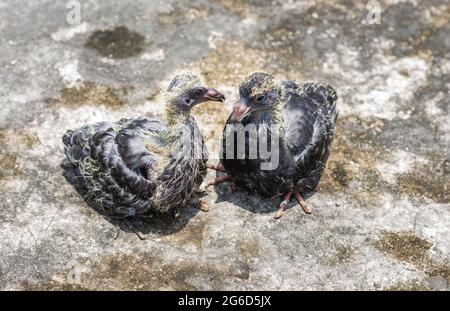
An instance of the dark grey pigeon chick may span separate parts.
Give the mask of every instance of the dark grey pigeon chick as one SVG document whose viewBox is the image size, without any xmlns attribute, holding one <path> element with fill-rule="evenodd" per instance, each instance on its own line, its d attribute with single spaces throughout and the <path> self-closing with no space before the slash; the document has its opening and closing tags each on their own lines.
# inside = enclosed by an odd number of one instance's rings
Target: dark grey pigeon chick
<svg viewBox="0 0 450 311">
<path fill-rule="evenodd" d="M 257 72 L 244 79 L 239 88 L 240 98 L 235 105 L 233 111 L 228 120 L 223 136 L 223 152 L 220 169 L 224 169 L 229 175 L 220 177 L 210 184 L 216 184 L 230 179 L 239 186 L 256 191 L 265 196 L 274 197 L 282 196 L 283 200 L 275 217 L 280 218 L 292 195 L 307 214 L 312 211 L 306 204 L 301 194 L 315 189 L 318 184 L 329 155 L 335 129 L 335 125 L 338 113 L 336 109 L 337 94 L 331 86 L 315 82 L 298 84 L 293 81 L 277 82 L 273 76 L 265 73 Z M 273 161 L 274 166 L 263 169 L 261 165 L 274 158 L 263 157 L 259 142 L 265 137 L 267 150 L 278 152 L 278 161 Z M 252 125 L 256 126 L 257 133 L 264 133 L 254 138 L 250 135 Z M 230 130 L 231 125 L 240 125 L 245 126 L 245 132 L 236 128 Z M 245 144 L 244 153 L 238 155 L 239 143 Z M 251 146 L 256 147 L 258 152 L 252 155 Z M 228 154 L 230 149 L 235 154 Z"/>
<path fill-rule="evenodd" d="M 103 122 L 84 126 L 76 130 L 69 130 L 63 137 L 67 159 L 63 162 L 66 177 L 95 209 L 105 215 L 122 218 L 126 217 L 168 213 L 184 206 L 189 200 L 194 191 L 200 186 L 206 173 L 207 155 L 202 136 L 194 119 L 190 114 L 191 108 L 200 103 L 208 101 L 224 101 L 224 96 L 213 88 L 206 88 L 198 76 L 191 73 L 184 73 L 176 76 L 163 91 L 162 97 L 166 112 L 164 122 L 157 119 L 142 117 L 131 119 L 123 119 L 117 122 Z"/>
</svg>

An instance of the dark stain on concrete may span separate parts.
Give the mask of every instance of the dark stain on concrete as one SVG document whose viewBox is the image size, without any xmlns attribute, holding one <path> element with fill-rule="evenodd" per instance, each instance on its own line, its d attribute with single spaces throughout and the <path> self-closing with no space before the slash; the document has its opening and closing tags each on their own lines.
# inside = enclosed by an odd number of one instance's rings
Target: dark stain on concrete
<svg viewBox="0 0 450 311">
<path fill-rule="evenodd" d="M 428 251 L 431 247 L 432 243 L 418 237 L 414 234 L 410 232 L 401 232 L 399 233 L 387 231 L 383 232 L 378 240 L 374 242 L 375 247 L 379 250 L 393 257 L 398 260 L 414 264 L 417 264 L 423 261 Z"/>
<path fill-rule="evenodd" d="M 84 273 L 81 278 L 81 284 L 63 284 L 54 281 L 50 281 L 38 284 L 23 283 L 22 288 L 29 290 L 100 290 L 104 289 L 127 290 L 198 290 L 197 286 L 191 283 L 190 279 L 203 279 L 215 289 L 220 289 L 223 283 L 223 279 L 232 276 L 242 279 L 241 269 L 237 269 L 233 261 L 228 264 L 217 265 L 204 261 L 198 261 L 182 260 L 170 261 L 164 260 L 155 252 L 135 256 L 122 253 L 115 255 L 106 256 L 98 262 L 91 265 L 87 268 L 92 272 Z M 63 278 L 71 271 L 65 271 L 60 274 Z"/>
<path fill-rule="evenodd" d="M 433 244 L 428 241 L 418 237 L 413 232 L 395 232 L 383 231 L 379 239 L 373 242 L 374 246 L 380 251 L 400 261 L 409 263 L 424 271 L 424 272 L 428 277 L 428 281 L 439 278 L 446 286 L 450 286 L 450 266 L 448 262 L 438 262 L 432 259 L 427 255 Z"/>
<path fill-rule="evenodd" d="M 436 152 L 428 155 L 428 162 L 423 164 L 417 164 L 408 172 L 397 177 L 397 181 L 394 187 L 399 189 L 402 192 L 407 194 L 412 197 L 419 197 L 428 198 L 438 203 L 450 203 L 450 178 L 445 172 L 445 163 L 449 160 L 445 158 L 446 155 L 437 154 Z"/>
<path fill-rule="evenodd" d="M 22 173 L 17 163 L 17 159 L 15 155 L 13 155 L 6 153 L 0 153 L 0 188 L 2 188 L 4 183 L 8 178 L 20 175 Z"/>
<path fill-rule="evenodd" d="M 91 105 L 95 106 L 99 105 L 103 105 L 109 108 L 117 109 L 123 106 L 124 102 L 120 98 L 117 90 L 105 85 L 92 82 L 82 82 L 73 87 L 67 88 L 61 90 L 59 99 L 50 101 L 54 103 L 59 103 L 65 106 L 76 108 L 85 105 Z"/>
<path fill-rule="evenodd" d="M 0 128 L 0 145 L 1 149 L 6 150 L 6 149 L 13 150 L 21 149 L 26 150 L 32 148 L 39 143 L 38 137 L 33 133 L 31 133 L 24 129 L 14 128 L 16 129 L 8 128 Z"/>
<path fill-rule="evenodd" d="M 140 54 L 145 49 L 145 37 L 137 32 L 131 30 L 124 26 L 120 26 L 109 30 L 99 30 L 94 32 L 89 38 L 85 44 L 86 47 L 94 49 L 100 54 L 105 57 L 120 59 L 132 57 Z"/>
<path fill-rule="evenodd" d="M 340 245 L 336 247 L 334 256 L 333 257 L 328 263 L 332 266 L 336 266 L 341 264 L 350 262 L 354 256 L 356 252 L 355 252 L 354 248 L 348 245 Z"/>
<path fill-rule="evenodd" d="M 426 273 L 429 277 L 436 277 L 440 278 L 445 281 L 449 286 L 450 284 L 450 266 L 449 264 L 441 263 L 435 263 L 431 262 L 431 265 L 429 262 L 429 268 L 425 271 Z"/>
<path fill-rule="evenodd" d="M 10 178 L 23 174 L 19 167 L 18 160 L 18 156 L 32 148 L 39 143 L 39 139 L 35 134 L 31 133 L 24 129 L 0 128 L 0 187 L 2 187 L 5 181 Z"/>
</svg>

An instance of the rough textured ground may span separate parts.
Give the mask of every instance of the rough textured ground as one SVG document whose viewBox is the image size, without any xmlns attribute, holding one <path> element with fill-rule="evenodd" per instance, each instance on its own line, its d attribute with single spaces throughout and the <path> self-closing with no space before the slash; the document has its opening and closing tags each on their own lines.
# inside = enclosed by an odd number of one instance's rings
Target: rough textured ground
<svg viewBox="0 0 450 311">
<path fill-rule="evenodd" d="M 295 289 L 358 290 L 409 289 L 437 290 L 450 288 L 450 110 L 449 103 L 450 69 L 450 8 L 446 0 L 382 1 L 381 25 L 370 25 L 365 22 L 367 11 L 364 1 L 188 1 L 91 0 L 82 2 L 82 19 L 80 25 L 68 25 L 66 1 L 27 1 L 1 0 L 0 9 L 0 289 L 202 289 Z M 307 216 L 297 207 L 289 209 L 279 221 L 272 219 L 276 203 L 242 192 L 229 195 L 225 186 L 209 190 L 205 198 L 212 208 L 208 214 L 187 206 L 177 221 L 156 220 L 141 227 L 146 240 L 142 241 L 129 230 L 118 230 L 117 225 L 100 216 L 86 205 L 62 176 L 60 166 L 63 155 L 61 137 L 65 130 L 90 122 L 142 115 L 159 115 L 162 109 L 155 101 L 159 82 L 181 68 L 196 69 L 204 75 L 208 83 L 225 92 L 228 99 L 225 105 L 213 103 L 198 108 L 195 113 L 209 141 L 212 155 L 226 117 L 237 94 L 237 85 L 245 74 L 258 69 L 274 73 L 280 78 L 327 81 L 338 90 L 340 114 L 332 155 L 317 193 L 307 200 L 315 212 Z"/>
</svg>

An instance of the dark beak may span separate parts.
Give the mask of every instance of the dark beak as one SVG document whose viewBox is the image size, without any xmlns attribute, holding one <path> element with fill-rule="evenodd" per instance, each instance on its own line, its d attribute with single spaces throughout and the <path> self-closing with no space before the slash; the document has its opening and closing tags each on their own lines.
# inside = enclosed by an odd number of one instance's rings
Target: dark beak
<svg viewBox="0 0 450 311">
<path fill-rule="evenodd" d="M 204 93 L 202 102 L 210 101 L 223 102 L 225 101 L 225 96 L 213 88 L 208 88 L 205 93 Z"/>
<path fill-rule="evenodd" d="M 240 100 L 234 106 L 233 111 L 231 115 L 231 119 L 232 121 L 236 121 L 246 116 L 250 110 L 250 108 L 244 101 Z"/>
</svg>

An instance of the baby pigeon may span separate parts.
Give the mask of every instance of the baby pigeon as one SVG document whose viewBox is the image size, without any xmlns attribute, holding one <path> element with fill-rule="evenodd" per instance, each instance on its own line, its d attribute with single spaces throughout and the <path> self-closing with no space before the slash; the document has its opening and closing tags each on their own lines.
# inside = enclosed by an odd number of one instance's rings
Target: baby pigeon
<svg viewBox="0 0 450 311">
<path fill-rule="evenodd" d="M 336 109 L 337 94 L 331 86 L 314 82 L 299 84 L 293 81 L 277 82 L 271 74 L 259 72 L 250 75 L 241 83 L 239 91 L 240 99 L 234 106 L 233 111 L 228 120 L 223 135 L 223 149 L 221 163 L 217 169 L 228 172 L 227 176 L 218 177 L 215 181 L 208 184 L 215 184 L 230 180 L 247 189 L 254 190 L 263 195 L 276 198 L 282 196 L 283 200 L 279 207 L 275 218 L 280 218 L 292 195 L 307 214 L 312 211 L 306 204 L 301 194 L 315 189 L 318 184 L 330 152 L 330 148 L 334 134 L 336 121 L 338 113 Z M 278 161 L 271 167 L 262 168 L 262 164 L 267 163 L 267 157 L 262 157 L 263 151 L 260 146 L 260 140 L 264 140 L 273 157 L 274 151 L 278 152 Z M 245 146 L 244 153 L 238 154 L 239 146 L 239 136 Z M 250 125 L 254 125 L 257 130 L 256 138 L 249 133 Z M 229 127 L 233 125 L 242 125 L 240 132 L 238 127 Z M 252 153 L 251 146 L 258 148 Z M 229 154 L 227 149 L 232 150 L 233 154 Z"/>
<path fill-rule="evenodd" d="M 123 119 L 115 123 L 103 122 L 84 126 L 76 130 L 70 130 L 63 136 L 66 158 L 63 164 L 66 178 L 75 186 L 87 201 L 93 205 L 96 210 L 108 216 L 121 218 L 135 216 L 143 216 L 173 212 L 187 203 L 196 189 L 200 186 L 206 173 L 207 154 L 203 139 L 195 120 L 190 114 L 191 108 L 198 104 L 208 101 L 223 102 L 226 98 L 214 88 L 206 88 L 199 77 L 192 73 L 183 73 L 175 76 L 162 93 L 165 106 L 165 122 L 153 118 L 141 117 L 133 119 Z"/>
</svg>

